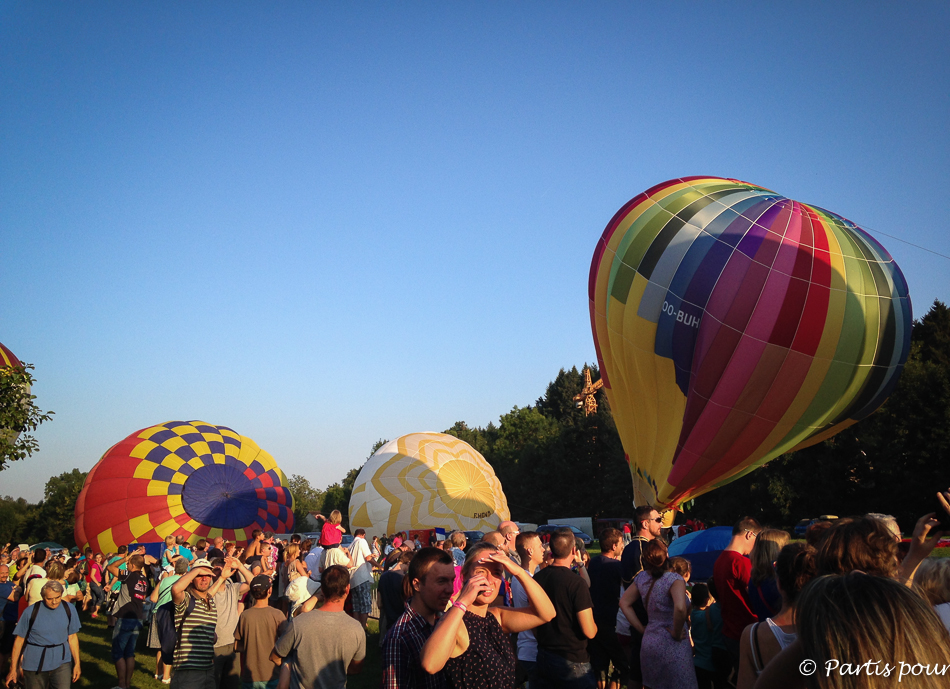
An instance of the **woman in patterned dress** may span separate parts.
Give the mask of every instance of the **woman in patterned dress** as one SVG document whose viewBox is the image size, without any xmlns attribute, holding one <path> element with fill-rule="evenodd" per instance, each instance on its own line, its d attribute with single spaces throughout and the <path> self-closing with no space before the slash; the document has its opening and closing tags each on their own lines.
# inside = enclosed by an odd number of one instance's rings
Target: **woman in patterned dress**
<svg viewBox="0 0 950 689">
<path fill-rule="evenodd" d="M 494 545 L 482 542 L 473 546 L 468 553 L 462 568 L 464 584 L 457 598 L 438 623 L 422 650 L 421 666 L 432 675 L 444 669 L 452 689 L 513 689 L 515 685 L 515 658 L 508 634 L 532 629 L 554 618 L 556 610 L 547 595 L 528 573 Z M 529 607 L 524 608 L 488 607 L 503 590 L 505 571 L 518 579 L 528 594 Z"/>
<path fill-rule="evenodd" d="M 642 558 L 644 569 L 634 578 L 633 585 L 627 588 L 619 605 L 630 624 L 642 634 L 641 658 L 643 689 L 697 689 L 698 685 L 692 659 L 692 649 L 686 626 L 689 607 L 685 581 L 681 575 L 671 570 L 666 545 L 661 539 L 654 539 L 644 547 Z M 644 601 L 649 620 L 645 629 L 633 609 L 634 603 L 641 597 Z"/>
</svg>

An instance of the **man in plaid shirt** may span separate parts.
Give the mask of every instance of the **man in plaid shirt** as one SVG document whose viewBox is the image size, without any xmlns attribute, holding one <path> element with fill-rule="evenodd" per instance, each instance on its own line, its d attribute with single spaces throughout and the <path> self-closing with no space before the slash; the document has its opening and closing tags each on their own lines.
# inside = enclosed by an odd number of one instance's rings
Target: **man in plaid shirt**
<svg viewBox="0 0 950 689">
<path fill-rule="evenodd" d="M 427 547 L 417 551 L 410 563 L 404 582 L 404 595 L 411 596 L 406 603 L 404 612 L 387 633 L 383 645 L 383 672 L 382 689 L 447 689 L 447 679 L 443 671 L 431 675 L 422 669 L 420 662 L 421 649 L 432 632 L 435 624 L 445 609 L 452 594 L 455 575 L 454 561 L 451 554 L 439 548 Z"/>
</svg>

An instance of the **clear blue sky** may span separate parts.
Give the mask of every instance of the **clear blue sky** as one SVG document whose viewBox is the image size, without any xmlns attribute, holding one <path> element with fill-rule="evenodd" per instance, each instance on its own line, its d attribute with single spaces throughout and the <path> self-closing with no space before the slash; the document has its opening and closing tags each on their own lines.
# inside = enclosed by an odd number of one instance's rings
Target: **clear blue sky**
<svg viewBox="0 0 950 689">
<path fill-rule="evenodd" d="M 945 205 L 950 181 L 950 6 L 946 3 L 564 3 L 256 3 L 1 2 L 0 7 L 0 341 L 36 367 L 38 404 L 57 413 L 37 434 L 42 452 L 0 473 L 0 493 L 38 500 L 48 477 L 76 467 L 87 471 L 110 446 L 138 428 L 173 419 L 199 419 L 232 427 L 271 452 L 286 473 L 301 473 L 322 488 L 361 464 L 376 439 L 448 427 L 459 419 L 480 426 L 539 397 L 560 368 L 595 360 L 585 290 L 590 258 L 607 220 L 630 197 L 673 176 L 703 174 L 737 177 L 834 211 L 868 228 L 950 255 Z M 918 317 L 938 298 L 950 302 L 950 262 L 877 233 L 905 271 Z"/>
</svg>

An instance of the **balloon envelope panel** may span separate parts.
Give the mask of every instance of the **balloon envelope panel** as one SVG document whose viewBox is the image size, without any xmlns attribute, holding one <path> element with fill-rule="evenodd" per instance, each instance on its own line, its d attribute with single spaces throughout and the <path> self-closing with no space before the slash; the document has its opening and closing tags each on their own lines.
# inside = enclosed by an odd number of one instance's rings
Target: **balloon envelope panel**
<svg viewBox="0 0 950 689">
<path fill-rule="evenodd" d="M 22 363 L 7 347 L 0 343 L 0 369 L 9 367 L 14 368 L 22 367 Z M 20 433 L 9 429 L 0 429 L 0 437 L 5 436 L 5 441 L 11 444 L 16 442 L 19 437 Z M 26 385 L 25 390 L 26 394 L 31 393 L 30 386 Z"/>
<path fill-rule="evenodd" d="M 490 466 L 476 450 L 466 443 L 450 435 L 439 433 L 415 433 L 403 436 L 380 447 L 362 468 L 353 488 L 349 505 L 349 518 L 351 529 L 363 527 L 372 535 L 392 534 L 397 531 L 442 527 L 448 530 L 493 530 L 510 516 L 501 485 Z"/>
<path fill-rule="evenodd" d="M 881 405 L 896 384 L 909 350 L 912 315 L 906 283 L 900 269 L 882 246 L 854 223 L 826 210 L 788 199 L 768 189 L 736 180 L 694 176 L 661 183 L 628 202 L 608 224 L 593 256 L 589 284 L 590 314 L 602 377 L 630 466 L 636 503 L 672 507 L 741 476 L 782 453 L 819 442 L 870 414 Z"/>
<path fill-rule="evenodd" d="M 23 365 L 18 359 L 7 347 L 0 343 L 0 368 L 5 367 L 19 367 Z"/>
<path fill-rule="evenodd" d="M 159 541 L 172 534 L 191 540 L 221 536 L 228 540 L 244 543 L 255 529 L 285 533 L 293 530 L 293 501 L 285 477 L 271 456 L 253 441 L 224 426 L 216 426 L 200 421 L 172 421 L 135 432 L 108 450 L 89 473 L 76 504 L 76 543 L 81 547 L 88 545 L 98 552 L 114 552 L 118 546 L 135 542 Z"/>
</svg>

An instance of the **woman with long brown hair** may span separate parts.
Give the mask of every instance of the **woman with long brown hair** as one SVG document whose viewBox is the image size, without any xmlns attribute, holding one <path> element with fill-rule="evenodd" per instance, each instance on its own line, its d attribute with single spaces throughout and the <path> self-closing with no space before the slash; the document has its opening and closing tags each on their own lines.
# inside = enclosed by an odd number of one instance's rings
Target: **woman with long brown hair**
<svg viewBox="0 0 950 689">
<path fill-rule="evenodd" d="M 761 621 L 750 625 L 743 631 L 740 642 L 740 656 L 737 689 L 750 689 L 767 664 L 785 648 L 795 642 L 797 635 L 796 617 L 798 598 L 805 585 L 816 576 L 814 547 L 800 542 L 785 546 L 778 555 L 775 567 L 782 604 L 776 614 Z"/>
<path fill-rule="evenodd" d="M 871 689 L 906 685 L 919 689 L 944 689 L 947 685 L 947 674 L 950 670 L 950 636 L 935 612 L 919 594 L 891 578 L 854 572 L 843 576 L 828 575 L 812 580 L 799 597 L 798 625 L 801 656 L 784 652 L 763 672 L 755 686 L 770 689 L 805 686 L 811 689 Z M 793 664 L 802 657 L 806 659 L 798 665 Z"/>
<path fill-rule="evenodd" d="M 774 529 L 764 529 L 758 533 L 750 557 L 752 568 L 748 589 L 748 595 L 751 608 L 761 622 L 778 614 L 782 604 L 782 598 L 779 592 L 777 578 L 774 566 L 780 552 L 788 543 L 790 539 L 789 534 L 785 531 Z"/>
<path fill-rule="evenodd" d="M 627 588 L 620 602 L 620 609 L 632 626 L 643 635 L 640 657 L 644 689 L 697 689 L 698 685 L 692 659 L 692 650 L 686 627 L 689 605 L 684 577 L 671 570 L 666 544 L 660 539 L 654 539 L 644 546 L 642 555 L 643 571 L 636 575 L 631 586 Z M 633 607 L 637 600 L 643 598 L 649 621 L 644 628 Z"/>
<path fill-rule="evenodd" d="M 502 551 L 490 543 L 481 542 L 470 548 L 462 569 L 464 585 L 456 600 L 438 623 L 422 649 L 421 664 L 426 673 L 435 674 L 445 668 L 454 689 L 513 689 L 515 685 L 515 655 L 508 635 L 534 628 L 554 618 L 555 608 L 545 592 L 526 570 L 517 565 Z M 529 608 L 490 607 L 502 589 L 506 572 L 522 584 L 528 594 Z"/>
</svg>

